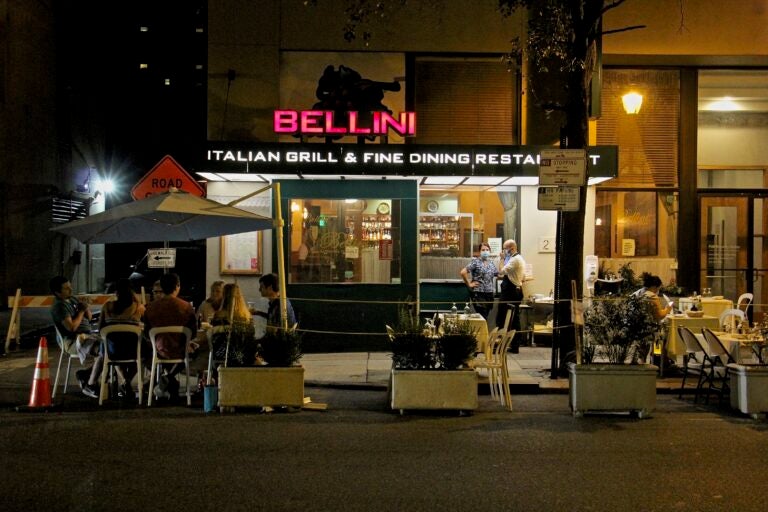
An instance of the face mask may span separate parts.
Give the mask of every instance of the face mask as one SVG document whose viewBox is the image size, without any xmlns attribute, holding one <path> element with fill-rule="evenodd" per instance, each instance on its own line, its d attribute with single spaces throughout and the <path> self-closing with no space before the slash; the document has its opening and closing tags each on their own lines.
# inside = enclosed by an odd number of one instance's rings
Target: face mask
<svg viewBox="0 0 768 512">
<path fill-rule="evenodd" d="M 482 259 L 487 259 L 490 255 L 490 251 L 481 251 L 480 255 Z"/>
</svg>

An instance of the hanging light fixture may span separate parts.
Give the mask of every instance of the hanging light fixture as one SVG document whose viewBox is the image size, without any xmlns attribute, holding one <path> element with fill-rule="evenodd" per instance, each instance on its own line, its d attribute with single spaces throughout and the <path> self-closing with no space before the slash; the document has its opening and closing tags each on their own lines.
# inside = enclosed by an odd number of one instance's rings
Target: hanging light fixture
<svg viewBox="0 0 768 512">
<path fill-rule="evenodd" d="M 627 114 L 635 114 L 639 113 L 643 100 L 643 96 L 635 91 L 632 91 L 622 96 L 622 100 L 623 106 Z"/>
</svg>

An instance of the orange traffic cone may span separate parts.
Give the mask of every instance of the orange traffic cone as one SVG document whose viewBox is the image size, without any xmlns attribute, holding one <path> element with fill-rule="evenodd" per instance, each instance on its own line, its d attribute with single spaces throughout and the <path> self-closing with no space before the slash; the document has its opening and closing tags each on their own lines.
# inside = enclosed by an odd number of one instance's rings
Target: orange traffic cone
<svg viewBox="0 0 768 512">
<path fill-rule="evenodd" d="M 42 408 L 51 406 L 51 385 L 49 372 L 48 355 L 47 341 L 45 337 L 41 337 L 40 340 L 34 376 L 29 403 L 29 408 Z"/>
</svg>

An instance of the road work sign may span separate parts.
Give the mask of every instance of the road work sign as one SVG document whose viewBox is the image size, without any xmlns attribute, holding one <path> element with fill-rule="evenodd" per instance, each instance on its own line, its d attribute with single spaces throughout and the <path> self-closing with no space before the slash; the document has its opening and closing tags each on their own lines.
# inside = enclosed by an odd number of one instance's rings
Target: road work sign
<svg viewBox="0 0 768 512">
<path fill-rule="evenodd" d="M 131 193 L 132 197 L 136 200 L 143 199 L 153 194 L 166 193 L 172 187 L 203 198 L 205 194 L 203 187 L 176 162 L 170 155 L 166 155 L 132 188 Z"/>
<path fill-rule="evenodd" d="M 162 249 L 148 249 L 147 264 L 149 268 L 171 268 L 175 267 L 176 249 L 174 248 L 166 248 Z"/>
</svg>

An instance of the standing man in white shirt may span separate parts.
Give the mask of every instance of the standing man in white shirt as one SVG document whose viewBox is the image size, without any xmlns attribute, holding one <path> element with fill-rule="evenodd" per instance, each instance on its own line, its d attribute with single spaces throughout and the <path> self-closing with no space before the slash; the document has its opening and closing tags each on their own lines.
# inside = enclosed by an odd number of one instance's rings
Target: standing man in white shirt
<svg viewBox="0 0 768 512">
<path fill-rule="evenodd" d="M 511 345 L 511 353 L 519 353 L 520 329 L 519 306 L 524 297 L 522 285 L 525 279 L 525 262 L 518 250 L 516 240 L 508 239 L 503 244 L 503 249 L 499 261 L 499 278 L 502 279 L 499 311 L 497 315 L 497 327 L 503 328 L 506 316 L 507 308 L 512 308 L 512 318 L 509 328 L 517 331 Z"/>
</svg>

